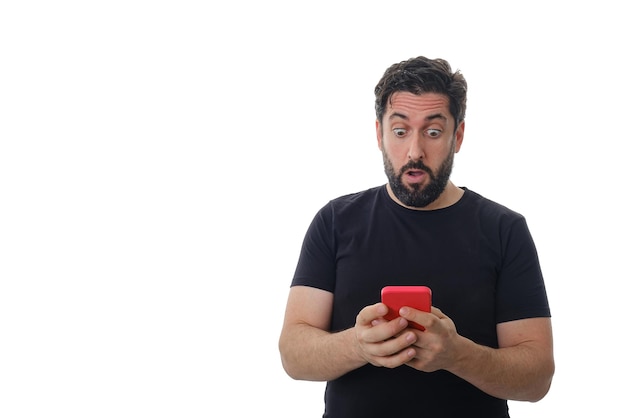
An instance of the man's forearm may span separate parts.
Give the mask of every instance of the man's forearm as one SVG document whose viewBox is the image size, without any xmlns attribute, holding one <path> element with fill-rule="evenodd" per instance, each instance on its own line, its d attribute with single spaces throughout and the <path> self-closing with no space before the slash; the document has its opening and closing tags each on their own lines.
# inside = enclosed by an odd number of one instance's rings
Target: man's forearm
<svg viewBox="0 0 626 418">
<path fill-rule="evenodd" d="M 297 380 L 326 381 L 333 380 L 367 363 L 356 353 L 354 328 L 335 333 L 331 333 L 305 324 L 291 325 L 291 330 L 280 337 L 280 349 L 283 366 L 288 375 Z"/>
<path fill-rule="evenodd" d="M 495 349 L 476 344 L 465 338 L 463 344 L 463 352 L 465 353 L 455 366 L 451 367 L 449 371 L 469 382 L 490 395 L 503 399 L 535 402 L 543 398 L 549 389 L 554 369 L 554 365 L 551 356 L 546 356 L 544 348 L 535 346 L 533 343 L 523 344 L 511 347 Z"/>
</svg>

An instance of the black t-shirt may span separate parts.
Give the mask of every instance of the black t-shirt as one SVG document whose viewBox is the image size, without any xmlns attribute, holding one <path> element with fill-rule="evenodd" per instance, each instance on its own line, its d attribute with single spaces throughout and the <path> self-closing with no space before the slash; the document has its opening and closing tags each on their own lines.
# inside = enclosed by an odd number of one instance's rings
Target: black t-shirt
<svg viewBox="0 0 626 418">
<path fill-rule="evenodd" d="M 380 290 L 387 285 L 426 285 L 433 290 L 433 303 L 455 322 L 458 333 L 482 345 L 497 347 L 496 323 L 534 317 L 550 317 L 550 311 L 536 250 L 524 217 L 467 189 L 457 203 L 447 208 L 425 211 L 407 209 L 393 202 L 384 186 L 333 199 L 317 213 L 306 234 L 292 284 L 315 287 L 332 292 L 334 296 L 331 332 L 354 327 L 355 318 L 362 308 L 380 301 Z M 405 366 L 389 369 L 366 365 L 328 383 L 326 391 L 326 417 L 361 418 L 372 416 L 421 417 L 478 416 L 485 417 L 508 417 L 506 401 L 489 396 L 465 381 L 445 371 L 424 373 Z"/>
</svg>

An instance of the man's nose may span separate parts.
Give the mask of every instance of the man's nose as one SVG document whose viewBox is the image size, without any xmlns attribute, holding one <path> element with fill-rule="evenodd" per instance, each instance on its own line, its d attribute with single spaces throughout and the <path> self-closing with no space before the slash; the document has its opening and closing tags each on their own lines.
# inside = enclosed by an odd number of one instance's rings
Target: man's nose
<svg viewBox="0 0 626 418">
<path fill-rule="evenodd" d="M 408 159 L 416 161 L 424 157 L 424 153 L 420 136 L 417 134 L 413 139 L 412 137 L 408 151 Z"/>
</svg>

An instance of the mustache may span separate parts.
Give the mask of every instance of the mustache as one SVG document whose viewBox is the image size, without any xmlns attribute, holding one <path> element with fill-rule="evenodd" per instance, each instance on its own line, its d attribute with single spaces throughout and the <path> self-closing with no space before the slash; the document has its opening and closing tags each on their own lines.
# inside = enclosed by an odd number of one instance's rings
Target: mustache
<svg viewBox="0 0 626 418">
<path fill-rule="evenodd" d="M 416 169 L 424 171 L 430 175 L 430 176 L 434 176 L 434 174 L 432 170 L 424 164 L 422 160 L 412 161 L 414 160 L 412 160 L 401 168 L 400 171 L 400 175 L 401 175 L 407 171 L 412 170 L 416 170 Z"/>
</svg>

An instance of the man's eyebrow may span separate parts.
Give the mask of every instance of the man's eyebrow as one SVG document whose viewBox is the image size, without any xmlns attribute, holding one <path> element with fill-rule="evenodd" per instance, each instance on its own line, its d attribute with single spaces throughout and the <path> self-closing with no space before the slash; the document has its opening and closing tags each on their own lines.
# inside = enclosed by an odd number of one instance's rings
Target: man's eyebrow
<svg viewBox="0 0 626 418">
<path fill-rule="evenodd" d="M 389 115 L 389 119 L 396 117 L 406 120 L 408 120 L 408 117 L 406 115 L 399 113 L 395 112 Z"/>
<path fill-rule="evenodd" d="M 441 120 L 447 121 L 447 117 L 443 114 L 441 113 L 437 113 L 435 114 L 429 115 L 425 117 L 425 120 L 430 121 L 438 119 L 443 119 Z M 389 119 L 396 117 L 400 118 L 404 120 L 408 120 L 410 118 L 409 117 L 401 113 L 395 112 L 389 115 Z"/>
<path fill-rule="evenodd" d="M 430 115 L 425 118 L 426 120 L 431 121 L 437 119 L 442 119 L 445 121 L 447 121 L 447 117 L 444 115 L 440 113 L 435 114 L 431 115 Z"/>
</svg>

